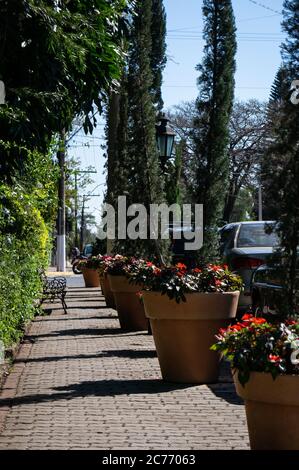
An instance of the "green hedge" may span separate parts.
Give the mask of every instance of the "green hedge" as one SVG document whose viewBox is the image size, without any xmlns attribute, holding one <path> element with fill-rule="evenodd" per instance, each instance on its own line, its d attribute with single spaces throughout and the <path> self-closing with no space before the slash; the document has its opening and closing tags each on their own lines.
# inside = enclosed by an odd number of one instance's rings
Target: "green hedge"
<svg viewBox="0 0 299 470">
<path fill-rule="evenodd" d="M 1 184 L 0 189 L 0 338 L 7 348 L 19 340 L 25 325 L 34 315 L 41 290 L 41 285 L 38 270 L 47 266 L 48 258 L 49 240 L 48 229 L 32 194 L 27 194 L 21 186 L 16 185 L 12 187 Z"/>
</svg>

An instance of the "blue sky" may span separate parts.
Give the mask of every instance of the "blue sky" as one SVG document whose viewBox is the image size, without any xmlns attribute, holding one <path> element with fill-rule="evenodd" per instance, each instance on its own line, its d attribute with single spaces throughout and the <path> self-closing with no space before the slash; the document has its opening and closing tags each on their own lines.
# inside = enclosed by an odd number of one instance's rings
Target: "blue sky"
<svg viewBox="0 0 299 470">
<path fill-rule="evenodd" d="M 280 63 L 280 45 L 284 37 L 280 25 L 282 16 L 265 8 L 267 7 L 278 12 L 282 10 L 283 0 L 261 0 L 262 7 L 248 0 L 233 0 L 233 4 L 236 20 L 238 44 L 236 82 L 236 97 L 242 99 L 256 98 L 262 100 L 268 98 L 273 79 Z M 204 44 L 202 37 L 203 23 L 201 9 L 203 0 L 164 0 L 167 13 L 168 45 L 168 54 L 169 58 L 164 77 L 163 95 L 166 109 L 180 101 L 194 99 L 197 94 L 196 81 L 198 73 L 195 69 L 196 64 L 201 61 Z"/>
<path fill-rule="evenodd" d="M 284 36 L 281 30 L 281 13 L 283 0 L 232 0 L 236 19 L 238 46 L 237 58 L 236 87 L 235 95 L 239 99 L 246 100 L 252 98 L 267 100 L 276 73 L 280 64 L 280 45 L 283 40 Z M 203 23 L 202 18 L 202 0 L 164 0 L 167 16 L 167 26 L 168 62 L 164 73 L 163 94 L 166 109 L 183 101 L 195 99 L 197 95 L 196 81 L 198 74 L 195 68 L 202 58 L 204 43 L 202 36 Z M 82 170 L 90 165 L 96 168 L 97 173 L 94 177 L 95 183 L 87 187 L 87 192 L 92 191 L 97 185 L 102 184 L 99 188 L 95 190 L 95 194 L 103 194 L 105 178 L 103 173 L 105 160 L 100 146 L 104 143 L 103 138 L 103 122 L 99 122 L 99 126 L 92 136 L 86 137 L 82 132 L 71 142 L 71 146 L 68 151 L 69 155 L 80 159 Z M 87 205 L 96 217 L 98 224 L 100 221 L 100 210 L 102 197 L 93 197 Z M 89 141 L 90 148 L 84 146 Z"/>
</svg>

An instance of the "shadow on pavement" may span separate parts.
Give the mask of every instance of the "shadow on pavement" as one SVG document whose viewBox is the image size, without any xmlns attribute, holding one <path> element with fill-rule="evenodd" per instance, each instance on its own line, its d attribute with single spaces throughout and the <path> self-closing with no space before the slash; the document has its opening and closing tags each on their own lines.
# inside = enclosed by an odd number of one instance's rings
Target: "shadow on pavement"
<svg viewBox="0 0 299 470">
<path fill-rule="evenodd" d="M 23 359 L 17 359 L 13 362 L 16 363 L 26 363 L 49 362 L 56 362 L 62 360 L 75 360 L 80 359 L 78 360 L 87 359 L 94 359 L 98 358 L 103 357 L 103 353 L 98 353 L 96 354 L 79 354 L 71 356 L 56 356 L 42 357 Z"/>
<path fill-rule="evenodd" d="M 100 312 L 98 316 L 83 317 L 75 316 L 64 315 L 58 316 L 50 316 L 44 315 L 40 317 L 42 318 L 37 318 L 33 321 L 36 322 L 41 322 L 48 321 L 46 322 L 54 321 L 52 322 L 61 321 L 75 321 L 94 320 L 113 319 L 117 318 L 117 317 L 116 313 L 112 313 L 109 315 L 101 315 Z M 60 309 L 52 309 L 55 310 L 62 310 Z"/>
<path fill-rule="evenodd" d="M 115 350 L 103 351 L 102 356 L 103 357 L 112 357 L 129 358 L 133 359 L 144 358 L 156 358 L 157 356 L 156 350 L 131 350 L 127 349 L 129 350 Z"/>
<path fill-rule="evenodd" d="M 153 358 L 157 357 L 156 350 L 110 350 L 108 351 L 103 351 L 95 354 L 78 354 L 74 355 L 52 356 L 43 356 L 34 358 L 20 359 L 16 359 L 13 363 L 25 363 L 50 362 L 56 362 L 62 360 L 72 360 L 93 359 L 107 357 L 115 357 L 136 359 Z"/>
<path fill-rule="evenodd" d="M 236 394 L 235 387 L 233 383 L 221 383 L 217 384 L 207 385 L 208 387 L 216 397 L 220 398 L 229 403 L 235 405 L 240 405 L 244 406 L 244 403 L 242 399 Z"/>
<path fill-rule="evenodd" d="M 69 300 L 67 300 L 67 311 L 72 310 L 87 310 L 102 309 L 106 309 L 107 311 L 107 307 L 103 305 L 86 305 L 82 306 L 78 305 L 71 306 Z M 56 306 L 58 307 L 49 308 L 48 306 L 45 310 L 44 308 L 44 312 L 48 312 L 50 310 L 55 311 L 62 310 L 61 306 Z"/>
<path fill-rule="evenodd" d="M 76 329 L 69 329 L 56 331 L 45 334 L 33 335 L 28 335 L 25 339 L 29 341 L 35 341 L 41 338 L 50 338 L 54 337 L 57 338 L 60 336 L 82 336 L 91 335 L 95 336 L 104 335 L 120 335 L 126 333 L 122 329 L 118 328 L 89 328 L 83 329 L 80 328 Z"/>
<path fill-rule="evenodd" d="M 43 402 L 51 402 L 66 399 L 68 400 L 73 398 L 95 396 L 105 397 L 109 396 L 111 397 L 121 395 L 141 395 L 163 393 L 186 389 L 195 386 L 191 384 L 179 384 L 163 382 L 161 379 L 154 380 L 116 380 L 90 381 L 53 388 L 54 392 L 47 394 L 38 394 L 21 396 L 10 399 L 0 399 L 0 406 L 16 406 L 26 404 L 35 404 Z"/>
</svg>

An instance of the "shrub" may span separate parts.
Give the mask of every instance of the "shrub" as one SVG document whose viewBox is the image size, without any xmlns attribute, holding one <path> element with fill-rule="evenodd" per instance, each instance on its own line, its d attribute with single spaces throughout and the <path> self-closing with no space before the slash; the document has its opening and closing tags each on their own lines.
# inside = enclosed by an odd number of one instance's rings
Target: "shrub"
<svg viewBox="0 0 299 470">
<path fill-rule="evenodd" d="M 2 184 L 0 188 L 0 306 L 0 338 L 6 347 L 10 346 L 20 338 L 25 325 L 33 316 L 36 310 L 37 300 L 40 296 L 41 290 L 41 281 L 38 272 L 40 268 L 45 268 L 48 263 L 49 241 L 48 229 L 35 203 L 35 199 L 24 191 L 21 186 L 15 185 L 13 188 Z"/>
</svg>

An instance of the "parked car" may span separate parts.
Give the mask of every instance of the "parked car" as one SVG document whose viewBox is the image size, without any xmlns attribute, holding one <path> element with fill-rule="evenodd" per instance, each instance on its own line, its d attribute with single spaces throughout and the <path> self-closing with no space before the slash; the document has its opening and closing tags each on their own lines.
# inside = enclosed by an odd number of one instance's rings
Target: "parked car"
<svg viewBox="0 0 299 470">
<path fill-rule="evenodd" d="M 252 277 L 251 291 L 252 297 L 252 306 L 253 312 L 265 315 L 277 315 L 281 307 L 285 301 L 283 287 L 283 272 L 281 264 L 277 263 L 269 265 L 265 264 L 256 269 Z M 298 290 L 299 288 L 299 265 L 298 268 L 298 273 L 297 277 L 298 283 Z M 299 304 L 297 312 L 299 315 Z"/>
<path fill-rule="evenodd" d="M 223 260 L 229 267 L 232 270 L 238 273 L 242 278 L 244 282 L 244 290 L 240 297 L 239 305 L 239 309 L 244 310 L 248 309 L 251 305 L 252 301 L 251 296 L 251 281 L 253 273 L 259 266 L 263 265 L 272 254 L 274 249 L 279 243 L 276 233 L 267 233 L 267 227 L 273 225 L 273 221 L 260 221 L 258 222 L 239 222 L 228 224 L 220 229 L 220 249 Z"/>
</svg>

